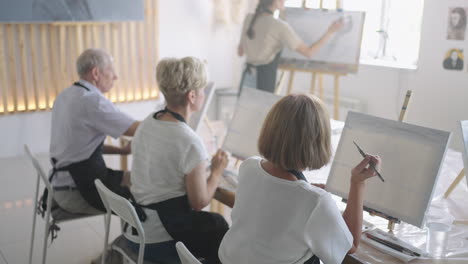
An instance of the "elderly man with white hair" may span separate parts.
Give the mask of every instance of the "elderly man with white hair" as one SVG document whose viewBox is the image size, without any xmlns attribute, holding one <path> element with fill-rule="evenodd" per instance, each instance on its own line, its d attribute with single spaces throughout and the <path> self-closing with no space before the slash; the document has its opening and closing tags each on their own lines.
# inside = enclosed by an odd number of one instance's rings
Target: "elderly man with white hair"
<svg viewBox="0 0 468 264">
<path fill-rule="evenodd" d="M 138 126 L 139 122 L 122 112 L 110 101 L 103 95 L 113 87 L 117 76 L 114 70 L 113 59 L 106 51 L 99 49 L 88 49 L 81 54 L 76 62 L 77 70 L 80 80 L 62 91 L 55 100 L 52 112 L 50 155 L 53 168 L 51 172 L 51 181 L 54 188 L 54 201 L 63 209 L 72 213 L 95 214 L 106 211 L 94 185 L 94 180 L 98 178 L 109 188 L 122 196 L 129 197 L 130 173 L 107 168 L 102 154 L 118 154 L 125 155 L 130 153 L 130 144 L 122 148 L 104 145 L 103 143 L 107 135 L 117 138 L 123 135 L 133 136 Z"/>
</svg>

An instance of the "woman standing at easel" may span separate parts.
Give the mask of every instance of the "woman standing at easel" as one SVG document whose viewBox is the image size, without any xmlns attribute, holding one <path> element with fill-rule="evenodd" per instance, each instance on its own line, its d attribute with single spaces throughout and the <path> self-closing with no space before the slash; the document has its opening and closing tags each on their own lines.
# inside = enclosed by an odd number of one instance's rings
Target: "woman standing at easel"
<svg viewBox="0 0 468 264">
<path fill-rule="evenodd" d="M 324 35 L 318 41 L 308 46 L 285 21 L 273 17 L 274 11 L 284 9 L 284 0 L 260 0 L 254 14 L 249 14 L 244 21 L 240 43 L 238 47 L 238 55 L 242 56 L 246 54 L 247 65 L 242 75 L 240 86 L 240 92 L 248 77 L 251 77 L 253 68 L 256 68 L 256 88 L 273 93 L 275 90 L 276 75 L 278 67 L 280 55 L 285 46 L 309 58 L 313 56 L 331 37 L 335 33 L 343 27 L 343 23 L 340 19 L 332 23 Z"/>
</svg>

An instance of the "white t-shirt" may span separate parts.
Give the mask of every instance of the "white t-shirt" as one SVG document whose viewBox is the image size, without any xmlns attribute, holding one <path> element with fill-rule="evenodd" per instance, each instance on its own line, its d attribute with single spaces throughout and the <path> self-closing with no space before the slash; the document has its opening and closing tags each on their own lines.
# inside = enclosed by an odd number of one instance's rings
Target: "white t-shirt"
<svg viewBox="0 0 468 264">
<path fill-rule="evenodd" d="M 253 263 L 258 264 L 302 264 L 314 255 L 318 256 L 325 264 L 341 263 L 346 254 L 352 246 L 353 238 L 336 205 L 328 192 L 303 181 L 289 181 L 272 176 L 261 168 L 261 157 L 252 157 L 242 163 L 239 173 L 239 183 L 236 195 L 236 201 L 232 213 L 232 226 L 223 238 L 219 252 L 219 257 L 223 264 Z"/>
<path fill-rule="evenodd" d="M 76 85 L 69 86 L 59 94 L 54 102 L 52 112 L 51 131 L 50 156 L 58 160 L 56 167 L 60 168 L 70 164 L 88 159 L 95 150 L 105 139 L 107 135 L 117 138 L 121 136 L 135 121 L 133 118 L 122 112 L 109 100 L 105 97 L 99 89 L 90 83 L 83 80 L 78 81 L 89 90 Z M 75 186 L 75 183 L 68 171 L 61 171 L 56 173 L 52 182 L 54 186 Z"/>
<path fill-rule="evenodd" d="M 186 195 L 185 182 L 184 183 L 185 176 L 190 172 L 201 162 L 208 159 L 208 154 L 199 136 L 185 123 L 157 120 L 153 118 L 153 114 L 151 114 L 141 123 L 136 132 L 132 142 L 132 149 L 133 157 L 131 175 L 132 186 L 131 191 L 138 203 L 143 205 L 147 205 Z M 155 210 L 145 209 L 148 218 L 142 224 L 145 231 L 146 239 L 146 243 L 155 243 L 167 241 L 172 239 L 163 226 L 156 211 Z M 128 229 L 126 237 L 135 242 L 139 241 L 136 237 L 132 236 Z"/>
<path fill-rule="evenodd" d="M 265 16 L 259 15 L 257 18 L 253 27 L 254 35 L 253 39 L 248 39 L 247 32 L 254 14 L 249 14 L 244 21 L 240 42 L 245 52 L 248 64 L 259 65 L 267 64 L 273 61 L 274 58 L 285 46 L 291 50 L 295 50 L 303 42 L 291 27 L 285 22 L 280 19 L 275 19 L 272 15 Z"/>
</svg>

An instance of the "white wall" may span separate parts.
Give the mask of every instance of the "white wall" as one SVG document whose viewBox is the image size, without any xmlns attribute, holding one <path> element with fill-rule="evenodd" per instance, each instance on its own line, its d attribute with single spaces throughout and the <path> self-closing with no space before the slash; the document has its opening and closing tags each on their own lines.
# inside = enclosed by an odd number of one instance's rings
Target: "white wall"
<svg viewBox="0 0 468 264">
<path fill-rule="evenodd" d="M 340 85 L 342 96 L 352 97 L 363 101 L 366 105 L 366 112 L 376 116 L 397 120 L 407 89 L 413 90 L 412 99 L 406 115 L 406 122 L 418 125 L 454 132 L 451 147 L 461 151 L 461 138 L 458 121 L 468 119 L 468 81 L 467 64 L 463 72 L 443 70 L 442 63 L 446 51 L 451 48 L 460 48 L 465 50 L 465 57 L 468 50 L 468 40 L 460 41 L 446 40 L 446 33 L 448 17 L 448 7 L 461 6 L 468 7 L 468 2 L 460 0 L 445 1 L 433 0 L 425 0 L 422 27 L 421 46 L 418 66 L 418 70 L 405 70 L 374 66 L 361 65 L 358 74 L 342 78 Z M 294 89 L 305 90 L 309 89 L 310 77 L 300 76 Z M 332 82 L 327 81 L 326 93 L 333 93 Z"/>
<path fill-rule="evenodd" d="M 452 142 L 455 148 L 460 149 L 461 142 L 457 120 L 468 119 L 468 107 L 466 103 L 468 96 L 468 72 L 449 72 L 442 68 L 442 62 L 446 49 L 457 47 L 467 50 L 465 42 L 445 41 L 448 7 L 456 5 L 468 6 L 465 0 L 451 1 L 425 0 L 419 67 L 417 71 L 410 71 L 371 66 L 361 66 L 358 74 L 342 78 L 340 87 L 342 95 L 362 100 L 366 105 L 366 113 L 387 118 L 397 119 L 406 89 L 413 89 L 413 98 L 407 116 L 407 122 L 455 132 Z M 240 25 L 215 25 L 214 20 L 214 10 L 213 1 L 160 0 L 159 4 L 160 10 L 160 57 L 168 57 L 197 56 L 207 59 L 212 80 L 216 82 L 218 87 L 236 86 L 242 64 L 235 54 L 240 29 Z M 47 152 L 50 138 L 50 112 L 38 112 L 0 116 L 0 137 L 3 141 L 0 148 L 0 158 L 22 155 L 22 144 L 28 143 L 34 152 Z M 156 102 L 148 102 L 119 104 L 120 108 L 136 118 L 141 119 L 154 109 Z M 309 77 L 299 75 L 295 81 L 297 90 L 308 90 L 310 85 Z M 332 93 L 331 81 L 326 79 L 327 93 Z"/>
<path fill-rule="evenodd" d="M 173 57 L 196 56 L 207 60 L 211 80 L 215 81 L 218 87 L 231 87 L 233 82 L 237 82 L 241 66 L 240 61 L 235 53 L 239 39 L 240 25 L 233 24 L 229 25 L 222 25 L 215 23 L 214 5 L 212 1 L 205 0 L 201 1 L 169 0 L 171 1 L 159 1 L 160 11 L 160 58 Z"/>
<path fill-rule="evenodd" d="M 452 145 L 461 150 L 461 136 L 458 121 L 468 119 L 468 83 L 467 62 L 465 59 L 465 68 L 463 72 L 455 71 L 448 71 L 443 69 L 442 64 L 446 51 L 450 48 L 460 48 L 465 50 L 465 57 L 466 55 L 468 39 L 462 41 L 446 40 L 447 19 L 448 13 L 448 7 L 460 6 L 468 7 L 468 1 L 453 1 L 425 0 L 425 4 L 422 30 L 419 69 L 411 78 L 409 83 L 410 87 L 414 87 L 416 93 L 411 110 L 408 117 L 408 121 L 422 125 L 455 132 L 452 138 Z"/>
<path fill-rule="evenodd" d="M 159 4 L 160 10 L 160 19 L 159 23 L 160 29 L 159 53 L 161 58 L 170 57 L 196 56 L 207 60 L 211 79 L 217 83 L 217 87 L 231 86 L 240 70 L 241 65 L 239 60 L 234 61 L 236 57 L 234 52 L 240 30 L 238 25 L 225 26 L 221 25 L 214 25 L 214 10 L 213 1 L 160 0 Z M 19 156 L 23 155 L 23 145 L 28 144 L 33 152 L 40 153 L 48 152 L 50 140 L 50 123 L 51 115 L 49 111 L 28 113 L 0 116 L 0 137 L 2 141 L 0 149 L 0 158 Z M 118 104 L 120 109 L 137 119 L 142 119 L 155 109 L 157 102 L 153 101 Z"/>
</svg>

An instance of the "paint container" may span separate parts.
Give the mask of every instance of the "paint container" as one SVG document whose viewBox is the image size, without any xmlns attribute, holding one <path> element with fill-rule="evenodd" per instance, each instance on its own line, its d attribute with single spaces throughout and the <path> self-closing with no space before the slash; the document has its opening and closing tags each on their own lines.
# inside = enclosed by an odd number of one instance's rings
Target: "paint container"
<svg viewBox="0 0 468 264">
<path fill-rule="evenodd" d="M 452 227 L 449 225 L 444 223 L 434 222 L 426 223 L 427 231 L 426 250 L 432 257 L 437 258 L 441 258 L 445 257 L 448 238 L 448 233 Z"/>
</svg>

